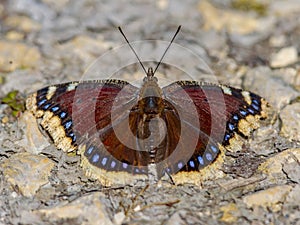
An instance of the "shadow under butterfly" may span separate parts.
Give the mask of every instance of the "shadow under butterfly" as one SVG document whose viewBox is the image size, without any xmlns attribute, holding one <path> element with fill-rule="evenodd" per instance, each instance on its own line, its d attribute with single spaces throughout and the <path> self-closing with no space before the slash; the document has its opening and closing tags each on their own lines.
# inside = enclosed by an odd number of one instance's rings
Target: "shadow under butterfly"
<svg viewBox="0 0 300 225">
<path fill-rule="evenodd" d="M 154 75 L 167 51 L 180 29 L 180 25 L 154 71 L 151 67 L 147 72 L 135 51 L 120 28 L 119 29 L 136 56 L 146 74 L 141 88 L 136 87 L 125 81 L 119 80 L 98 80 L 64 83 L 43 88 L 34 93 L 27 98 L 26 107 L 38 118 L 42 118 L 40 124 L 49 133 L 57 148 L 67 152 L 76 151 L 81 157 L 81 165 L 88 176 L 98 179 L 103 185 L 124 184 L 131 184 L 140 180 L 157 180 L 165 175 L 169 175 L 175 183 L 197 183 L 209 176 L 207 169 L 212 171 L 221 164 L 226 149 L 241 149 L 243 138 L 248 137 L 252 131 L 260 126 L 260 121 L 268 117 L 268 103 L 262 98 L 256 94 L 227 86 L 202 83 L 194 81 L 179 81 L 172 83 L 165 87 L 160 88 Z"/>
</svg>

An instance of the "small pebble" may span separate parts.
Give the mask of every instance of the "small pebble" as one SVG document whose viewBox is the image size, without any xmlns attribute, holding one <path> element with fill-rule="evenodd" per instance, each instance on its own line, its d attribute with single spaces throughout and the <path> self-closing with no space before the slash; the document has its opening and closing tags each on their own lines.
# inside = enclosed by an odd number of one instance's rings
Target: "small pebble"
<svg viewBox="0 0 300 225">
<path fill-rule="evenodd" d="M 270 63 L 271 67 L 276 68 L 284 67 L 295 63 L 298 61 L 297 49 L 295 47 L 291 46 L 291 47 L 282 48 L 280 51 L 275 54 L 272 55 Z"/>
</svg>

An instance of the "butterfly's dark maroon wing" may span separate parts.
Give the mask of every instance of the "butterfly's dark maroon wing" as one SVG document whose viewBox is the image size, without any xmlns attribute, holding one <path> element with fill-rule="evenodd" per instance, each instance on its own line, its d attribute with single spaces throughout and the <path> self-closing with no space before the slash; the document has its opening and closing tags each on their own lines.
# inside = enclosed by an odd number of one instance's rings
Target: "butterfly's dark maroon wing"
<svg viewBox="0 0 300 225">
<path fill-rule="evenodd" d="M 190 158 L 185 160 L 185 165 L 175 162 L 174 167 L 182 167 L 181 171 L 187 171 L 198 170 L 214 161 L 220 153 L 220 148 L 228 148 L 241 149 L 241 144 L 239 136 L 248 137 L 251 131 L 259 127 L 259 120 L 266 118 L 267 102 L 259 96 L 249 92 L 225 86 L 212 85 L 189 81 L 178 81 L 163 88 L 164 99 L 171 104 L 184 116 L 180 119 L 185 127 L 185 132 L 192 137 L 198 136 L 195 140 L 190 139 L 185 141 L 182 148 L 186 154 L 187 149 L 183 146 L 188 146 L 191 141 L 195 141 L 196 145 Z M 197 112 L 193 114 L 193 109 L 186 107 L 188 99 L 193 102 Z M 197 116 L 198 121 L 193 123 Z M 170 142 L 173 137 L 169 136 Z"/>
<path fill-rule="evenodd" d="M 112 181 L 106 180 L 107 177 L 105 173 L 116 171 L 124 171 L 125 177 L 131 180 L 126 174 L 146 174 L 148 153 L 138 150 L 136 139 L 129 136 L 130 129 L 134 131 L 136 128 L 138 118 L 128 116 L 131 109 L 138 102 L 138 93 L 139 89 L 126 82 L 118 80 L 105 80 L 94 82 L 76 82 L 47 87 L 36 92 L 27 99 L 27 109 L 31 111 L 37 117 L 42 117 L 41 125 L 51 136 L 57 148 L 69 152 L 77 149 L 82 158 L 82 165 L 89 174 L 91 176 L 102 179 L 103 183 L 107 184 L 119 178 L 114 178 L 115 174 L 110 174 Z M 128 147 L 123 142 L 124 142 L 133 148 Z M 131 128 L 127 125 L 131 123 Z"/>
</svg>

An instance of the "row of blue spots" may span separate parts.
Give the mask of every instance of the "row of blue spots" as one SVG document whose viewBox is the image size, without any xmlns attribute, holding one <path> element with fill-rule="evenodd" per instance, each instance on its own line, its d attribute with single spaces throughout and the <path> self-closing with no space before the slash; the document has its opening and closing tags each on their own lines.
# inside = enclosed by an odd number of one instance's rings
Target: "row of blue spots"
<svg viewBox="0 0 300 225">
<path fill-rule="evenodd" d="M 211 153 L 206 153 L 205 156 L 206 160 L 210 162 L 213 160 L 213 157 Z M 206 165 L 205 164 L 203 157 L 199 156 L 198 155 L 197 159 L 200 165 L 202 166 Z M 190 167 L 195 168 L 196 166 L 195 162 L 192 160 L 191 159 L 188 163 Z M 183 166 L 181 162 L 180 161 L 180 166 Z M 180 170 L 179 164 L 178 162 L 178 167 Z"/>
<path fill-rule="evenodd" d="M 194 169 L 196 168 L 198 163 L 199 163 L 200 166 L 204 166 L 205 164 L 204 158 L 203 157 L 199 155 L 198 157 L 197 155 L 197 161 L 199 162 L 196 162 L 192 159 L 189 160 L 187 164 L 190 167 Z M 208 152 L 204 155 L 206 161 L 212 162 L 214 158 L 213 159 L 213 154 L 212 154 Z M 184 167 L 184 163 L 181 161 L 180 160 L 177 164 L 177 167 L 179 170 L 183 168 Z M 215 153 L 217 153 L 218 152 L 218 148 L 216 146 L 212 145 L 211 144 L 210 149 Z M 172 170 L 168 167 L 164 170 L 168 173 L 172 172 L 170 171 Z"/>
<path fill-rule="evenodd" d="M 105 156 L 101 159 L 100 158 L 100 154 L 96 153 L 92 156 L 92 163 L 96 163 L 95 164 L 99 162 L 101 163 L 102 167 L 106 167 L 109 161 L 109 157 Z M 113 160 L 110 161 L 110 167 L 108 168 L 114 169 L 117 165 L 117 161 Z M 86 151 L 88 155 L 91 155 L 95 148 L 94 146 L 90 146 Z M 122 167 L 124 170 L 128 169 L 129 165 L 128 163 L 122 162 Z M 135 168 L 135 173 L 145 172 L 145 170 L 141 170 L 137 168 Z"/>
<path fill-rule="evenodd" d="M 44 104 L 48 101 L 45 98 L 43 100 L 42 98 L 39 102 L 38 100 L 37 106 L 40 107 L 43 105 L 45 106 L 41 107 L 44 109 L 42 110 L 47 110 L 51 105 L 51 103 Z M 59 117 L 62 119 L 66 118 L 67 117 L 67 113 L 63 111 L 59 113 Z M 52 107 L 49 109 L 53 112 L 55 112 L 59 111 L 60 107 L 56 105 Z"/>
<path fill-rule="evenodd" d="M 134 173 L 139 174 L 146 174 L 146 170 L 142 168 L 140 169 L 137 167 L 134 168 Z"/>
</svg>

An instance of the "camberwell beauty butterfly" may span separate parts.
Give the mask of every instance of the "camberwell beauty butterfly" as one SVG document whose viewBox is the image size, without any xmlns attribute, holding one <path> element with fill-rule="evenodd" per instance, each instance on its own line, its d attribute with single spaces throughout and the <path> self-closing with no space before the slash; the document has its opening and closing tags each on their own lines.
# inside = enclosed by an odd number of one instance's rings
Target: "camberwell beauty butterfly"
<svg viewBox="0 0 300 225">
<path fill-rule="evenodd" d="M 81 155 L 81 165 L 89 176 L 99 179 L 102 184 L 106 185 L 131 183 L 136 181 L 149 179 L 151 173 L 156 179 L 160 179 L 163 175 L 168 174 L 177 182 L 188 182 L 200 176 L 202 169 L 210 164 L 223 155 L 225 150 L 231 148 L 240 149 L 242 144 L 240 137 L 248 137 L 251 131 L 259 127 L 259 120 L 267 118 L 268 103 L 258 95 L 223 85 L 216 85 L 201 83 L 194 81 L 177 81 L 162 88 L 158 87 L 157 79 L 154 74 L 160 63 L 158 63 L 156 69 L 149 68 L 143 81 L 142 87 L 138 88 L 125 81 L 119 80 L 108 80 L 73 82 L 46 87 L 31 95 L 26 102 L 27 109 L 31 111 L 37 118 L 42 118 L 40 125 L 51 135 L 57 148 L 66 152 L 75 151 Z M 168 47 L 169 48 L 180 28 L 179 27 Z M 120 29 L 123 35 L 135 54 L 134 50 Z M 144 65 L 140 62 L 144 70 Z"/>
</svg>

